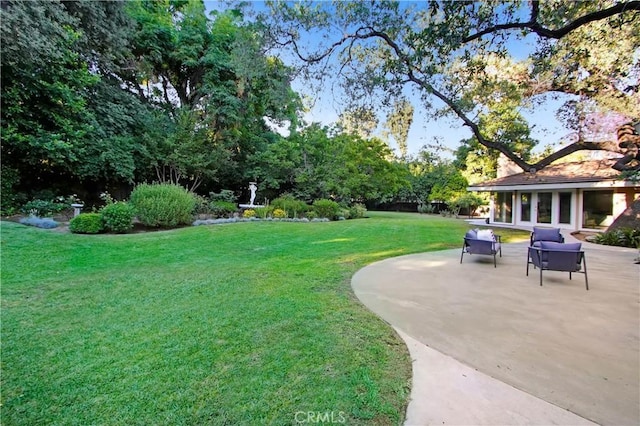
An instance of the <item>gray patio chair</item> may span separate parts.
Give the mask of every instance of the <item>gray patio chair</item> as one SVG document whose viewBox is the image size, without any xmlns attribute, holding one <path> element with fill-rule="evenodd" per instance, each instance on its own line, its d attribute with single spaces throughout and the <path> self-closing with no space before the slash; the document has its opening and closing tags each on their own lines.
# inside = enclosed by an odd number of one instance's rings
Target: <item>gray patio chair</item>
<svg viewBox="0 0 640 426">
<path fill-rule="evenodd" d="M 461 264 L 465 253 L 470 254 L 488 255 L 493 256 L 494 264 L 494 268 L 497 267 L 496 260 L 496 254 L 502 256 L 501 251 L 501 241 L 499 235 L 495 235 L 495 240 L 479 239 L 477 230 L 470 230 L 465 234 L 460 261 Z"/>
<path fill-rule="evenodd" d="M 564 238 L 560 232 L 560 228 L 546 228 L 534 227 L 532 232 L 530 236 L 530 244 L 532 247 L 536 243 L 540 241 L 548 241 L 562 243 L 564 242 Z"/>
<path fill-rule="evenodd" d="M 589 290 L 585 253 L 581 249 L 581 243 L 561 243 L 541 241 L 538 247 L 529 247 L 527 266 L 527 277 L 529 274 L 529 265 L 532 264 L 540 270 L 540 286 L 542 286 L 542 280 L 543 270 L 569 272 L 569 278 L 572 279 L 572 273 L 583 273 L 585 277 L 585 282 L 586 290 Z"/>
</svg>

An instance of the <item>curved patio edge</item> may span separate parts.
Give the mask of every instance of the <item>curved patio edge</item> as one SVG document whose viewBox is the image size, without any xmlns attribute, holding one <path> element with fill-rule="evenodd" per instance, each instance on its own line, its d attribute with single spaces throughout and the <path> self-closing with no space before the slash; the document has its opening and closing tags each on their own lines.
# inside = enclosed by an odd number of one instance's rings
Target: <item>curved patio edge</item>
<svg viewBox="0 0 640 426">
<path fill-rule="evenodd" d="M 640 280 L 638 265 L 634 265 L 635 250 L 586 244 L 590 289 L 585 291 L 582 274 L 570 280 L 565 273 L 544 273 L 544 286 L 538 286 L 538 271 L 527 277 L 525 273 L 527 243 L 504 244 L 503 257 L 498 259 L 497 269 L 493 267 L 493 260 L 486 256 L 465 256 L 460 265 L 460 249 L 409 255 L 376 262 L 358 271 L 352 278 L 353 291 L 363 304 L 394 327 L 407 344 L 413 363 L 413 383 L 406 421 L 406 425 L 451 424 L 621 424 L 639 424 L 640 412 L 637 403 L 640 393 L 638 357 L 640 352 L 638 329 L 640 314 L 638 307 Z"/>
</svg>

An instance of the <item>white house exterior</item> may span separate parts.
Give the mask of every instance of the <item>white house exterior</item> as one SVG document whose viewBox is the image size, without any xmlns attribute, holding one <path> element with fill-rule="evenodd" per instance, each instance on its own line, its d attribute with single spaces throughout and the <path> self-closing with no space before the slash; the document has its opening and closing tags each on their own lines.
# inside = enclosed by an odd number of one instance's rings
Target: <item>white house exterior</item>
<svg viewBox="0 0 640 426">
<path fill-rule="evenodd" d="M 640 196 L 640 183 L 621 179 L 618 172 L 611 168 L 615 160 L 592 160 L 579 162 L 552 165 L 534 173 L 523 172 L 502 177 L 486 182 L 470 186 L 469 191 L 491 192 L 490 222 L 520 226 L 545 226 L 561 228 L 570 231 L 603 231 Z"/>
</svg>

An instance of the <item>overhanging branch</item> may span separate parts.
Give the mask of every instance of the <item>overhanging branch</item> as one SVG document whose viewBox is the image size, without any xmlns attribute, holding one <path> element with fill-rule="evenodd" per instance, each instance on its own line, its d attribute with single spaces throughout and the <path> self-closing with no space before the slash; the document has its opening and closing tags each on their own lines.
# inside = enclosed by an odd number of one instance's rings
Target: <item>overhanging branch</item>
<svg viewBox="0 0 640 426">
<path fill-rule="evenodd" d="M 513 29 L 528 29 L 542 37 L 554 39 L 559 39 L 565 36 L 571 32 L 589 23 L 598 21 L 633 10 L 640 11 L 640 1 L 634 1 L 619 3 L 606 9 L 595 11 L 579 17 L 569 23 L 563 27 L 556 29 L 544 28 L 538 21 L 539 1 L 532 1 L 531 19 L 527 22 L 514 22 L 495 25 L 461 39 L 464 44 L 489 34 L 501 31 Z"/>
</svg>

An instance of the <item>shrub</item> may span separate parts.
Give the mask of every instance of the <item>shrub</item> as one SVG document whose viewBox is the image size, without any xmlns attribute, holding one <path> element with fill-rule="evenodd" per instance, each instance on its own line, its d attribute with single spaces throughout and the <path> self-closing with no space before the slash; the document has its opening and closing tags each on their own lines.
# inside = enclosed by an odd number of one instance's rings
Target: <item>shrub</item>
<svg viewBox="0 0 640 426">
<path fill-rule="evenodd" d="M 348 208 L 341 208 L 340 210 L 339 208 L 337 215 L 339 220 L 344 220 L 349 219 L 351 218 L 350 211 Z"/>
<path fill-rule="evenodd" d="M 232 190 L 222 190 L 218 193 L 212 192 L 209 194 L 212 201 L 221 201 L 233 204 L 235 205 L 237 201 L 237 198 Z"/>
<path fill-rule="evenodd" d="M 235 203 L 224 201 L 212 201 L 209 206 L 212 214 L 217 217 L 226 217 L 230 216 L 237 211 L 237 207 Z"/>
<path fill-rule="evenodd" d="M 23 213 L 32 215 L 36 217 L 42 217 L 51 216 L 54 214 L 59 213 L 69 207 L 67 205 L 53 201 L 49 201 L 41 199 L 35 199 L 28 202 L 22 206 L 21 210 Z"/>
<path fill-rule="evenodd" d="M 193 218 L 192 215 L 195 205 L 195 200 L 192 194 L 182 187 L 174 184 L 141 184 L 136 187 L 131 195 L 130 202 L 136 211 L 140 222 L 147 226 L 154 227 L 174 227 L 180 225 L 190 224 Z"/>
<path fill-rule="evenodd" d="M 435 212 L 435 206 L 429 203 L 426 204 L 423 203 L 419 204 L 417 209 L 419 213 L 424 214 L 431 214 Z"/>
<path fill-rule="evenodd" d="M 251 218 L 256 216 L 256 214 L 255 210 L 251 209 L 248 209 L 243 212 L 243 217 L 246 218 Z"/>
<path fill-rule="evenodd" d="M 193 215 L 206 215 L 211 214 L 210 203 L 206 197 L 199 195 L 194 194 L 194 208 Z"/>
<path fill-rule="evenodd" d="M 254 211 L 256 215 L 256 217 L 263 219 L 265 219 L 272 213 L 273 209 L 272 207 L 258 207 L 260 208 L 255 208 Z"/>
<path fill-rule="evenodd" d="M 311 210 L 306 213 L 306 218 L 310 220 L 316 219 L 317 217 L 317 213 L 315 211 Z"/>
<path fill-rule="evenodd" d="M 60 224 L 51 218 L 42 218 L 35 216 L 28 216 L 30 217 L 20 219 L 20 223 L 28 226 L 32 226 L 45 229 L 51 229 L 56 227 Z"/>
<path fill-rule="evenodd" d="M 367 211 L 366 207 L 363 204 L 357 203 L 355 204 L 349 208 L 350 216 L 352 219 L 363 218 Z"/>
<path fill-rule="evenodd" d="M 319 218 L 335 219 L 337 215 L 340 208 L 339 204 L 331 200 L 325 199 L 320 199 L 313 202 L 313 207 Z"/>
<path fill-rule="evenodd" d="M 97 234 L 103 230 L 102 219 L 101 214 L 97 213 L 82 213 L 72 219 L 69 224 L 69 229 L 72 233 L 89 234 Z"/>
<path fill-rule="evenodd" d="M 297 217 L 302 214 L 309 210 L 309 207 L 304 201 L 296 199 L 296 198 L 290 195 L 285 195 L 275 199 L 270 203 L 273 208 L 277 208 L 285 211 L 288 217 Z"/>
<path fill-rule="evenodd" d="M 274 218 L 283 218 L 287 217 L 286 213 L 284 210 L 277 208 L 273 210 L 272 214 Z"/>
<path fill-rule="evenodd" d="M 116 202 L 107 205 L 101 209 L 100 213 L 102 217 L 104 228 L 108 231 L 116 233 L 125 233 L 132 229 L 135 212 L 134 208 L 126 202 Z"/>
<path fill-rule="evenodd" d="M 640 229 L 628 228 L 621 228 L 606 232 L 596 235 L 594 241 L 599 244 L 606 245 L 627 247 L 636 248 L 640 248 Z"/>
</svg>

